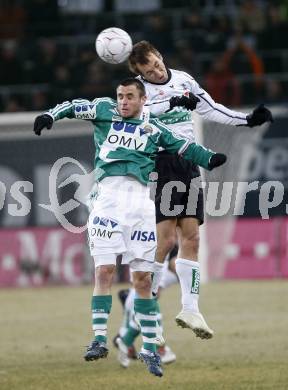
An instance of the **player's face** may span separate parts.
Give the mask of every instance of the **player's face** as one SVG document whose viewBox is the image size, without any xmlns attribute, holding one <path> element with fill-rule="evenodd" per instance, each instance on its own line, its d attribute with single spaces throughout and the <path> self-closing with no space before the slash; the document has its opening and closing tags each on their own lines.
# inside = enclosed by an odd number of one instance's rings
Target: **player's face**
<svg viewBox="0 0 288 390">
<path fill-rule="evenodd" d="M 143 107 L 146 101 L 146 96 L 141 96 L 139 89 L 134 85 L 124 86 L 120 85 L 117 89 L 117 100 L 118 110 L 120 114 L 123 118 L 139 118 L 140 115 L 143 109 Z"/>
<path fill-rule="evenodd" d="M 148 81 L 154 83 L 164 83 L 168 80 L 168 76 L 166 68 L 163 62 L 163 61 L 162 57 L 159 57 L 153 53 L 148 54 L 148 63 L 143 65 L 144 64 L 138 64 L 137 62 L 137 68 L 140 74 Z"/>
</svg>

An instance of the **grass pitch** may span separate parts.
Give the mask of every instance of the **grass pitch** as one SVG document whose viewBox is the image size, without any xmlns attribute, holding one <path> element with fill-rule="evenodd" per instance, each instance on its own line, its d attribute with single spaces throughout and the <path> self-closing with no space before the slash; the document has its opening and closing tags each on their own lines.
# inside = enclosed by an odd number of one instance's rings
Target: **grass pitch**
<svg viewBox="0 0 288 390">
<path fill-rule="evenodd" d="M 288 389 L 288 282 L 282 281 L 237 282 L 212 283 L 201 287 L 201 298 L 200 305 L 209 325 L 215 330 L 215 337 L 211 340 L 197 340 L 189 329 L 177 328 L 173 318 L 180 309 L 179 297 L 180 293 L 178 284 L 163 292 L 160 302 L 163 310 L 166 341 L 177 355 L 177 362 L 165 367 L 164 378 L 157 378 L 148 373 L 142 363 L 133 361 L 128 369 L 124 369 L 119 366 L 116 359 L 116 352 L 111 344 L 111 339 L 117 331 L 121 317 L 121 309 L 116 293 L 120 286 L 115 286 L 113 293 L 113 308 L 109 322 L 110 352 L 108 358 L 95 362 L 85 362 L 82 357 L 86 345 L 90 342 L 92 335 L 90 320 L 90 302 L 92 287 L 55 287 L 39 289 L 0 290 L 0 390 L 56 390 L 153 389 L 195 389 L 199 390 L 264 389 Z"/>
</svg>

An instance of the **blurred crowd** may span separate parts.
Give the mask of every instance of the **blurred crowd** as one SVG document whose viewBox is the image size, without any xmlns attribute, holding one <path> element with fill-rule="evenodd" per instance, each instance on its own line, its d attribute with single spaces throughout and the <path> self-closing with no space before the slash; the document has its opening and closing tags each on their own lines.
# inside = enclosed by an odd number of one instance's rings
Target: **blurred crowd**
<svg viewBox="0 0 288 390">
<path fill-rule="evenodd" d="M 143 1 L 97 0 L 74 1 L 70 0 L 32 0 L 28 1 L 14 0 L 2 0 L 0 7 L 0 112 L 12 112 L 32 110 L 42 110 L 61 101 L 79 97 L 93 98 L 97 96 L 114 96 L 114 88 L 118 80 L 129 75 L 126 65 L 107 65 L 97 58 L 94 47 L 95 36 L 104 28 L 111 26 L 117 26 L 127 30 L 135 41 L 142 39 L 150 40 L 163 54 L 168 66 L 186 71 L 195 77 L 217 102 L 234 107 L 262 102 L 280 104 L 288 101 L 288 0 L 276 1 L 253 0 L 237 1 L 190 0 L 185 1 L 151 0 L 145 5 Z"/>
</svg>

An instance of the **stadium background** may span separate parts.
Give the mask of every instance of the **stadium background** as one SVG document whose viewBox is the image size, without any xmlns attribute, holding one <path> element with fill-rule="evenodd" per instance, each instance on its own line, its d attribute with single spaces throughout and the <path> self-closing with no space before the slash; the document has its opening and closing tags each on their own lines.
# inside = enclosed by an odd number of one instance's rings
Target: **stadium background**
<svg viewBox="0 0 288 390">
<path fill-rule="evenodd" d="M 81 0 L 1 0 L 0 5 L 0 328 L 0 390 L 125 389 L 191 389 L 208 390 L 287 389 L 287 325 L 288 227 L 286 205 L 287 201 L 288 149 L 287 133 L 288 71 L 288 1 L 186 0 Z M 230 107 L 249 110 L 259 103 L 267 103 L 277 120 L 270 126 L 264 126 L 260 129 L 235 129 L 197 121 L 197 132 L 206 145 L 219 148 L 229 154 L 229 164 L 215 172 L 215 176 L 203 176 L 206 181 L 259 181 L 259 187 L 270 181 L 278 181 L 285 189 L 283 202 L 269 210 L 269 219 L 262 219 L 259 210 L 259 190 L 248 192 L 244 215 L 236 219 L 228 210 L 225 218 L 207 216 L 204 245 L 205 275 L 210 282 L 201 286 L 201 309 L 217 335 L 206 343 L 177 328 L 173 320 L 180 307 L 178 286 L 171 286 L 161 297 L 166 338 L 177 357 L 176 363 L 166 368 L 161 383 L 147 373 L 138 361 L 127 372 L 119 368 L 110 340 L 110 354 L 107 360 L 88 366 L 82 359 L 85 344 L 91 338 L 89 305 L 93 278 L 93 265 L 87 250 L 85 234 L 74 234 L 62 228 L 53 214 L 38 204 L 49 204 L 49 174 L 55 161 L 64 156 L 77 159 L 87 171 L 91 171 L 94 151 L 91 132 L 88 125 L 72 121 L 63 122 L 39 138 L 32 133 L 32 126 L 36 113 L 65 100 L 77 97 L 114 96 L 115 83 L 129 74 L 125 66 L 111 66 L 100 61 L 95 54 L 94 43 L 96 34 L 108 26 L 122 27 L 132 35 L 133 40 L 148 39 L 162 51 L 169 66 L 190 72 L 216 100 Z M 31 201 L 31 212 L 21 216 L 21 199 L 15 197 L 13 184 L 18 181 L 32 181 L 33 190 L 24 194 Z M 113 309 L 109 325 L 109 339 L 117 332 L 122 309 L 117 299 L 118 284 L 113 290 Z M 65 215 L 70 222 L 79 226 L 85 223 L 87 211 L 82 203 L 77 209 Z M 70 183 L 57 191 L 60 204 L 74 198 L 78 183 Z M 64 168 L 57 185 L 72 174 L 83 173 L 72 165 Z M 117 281 L 127 280 L 127 270 L 119 268 Z"/>
</svg>

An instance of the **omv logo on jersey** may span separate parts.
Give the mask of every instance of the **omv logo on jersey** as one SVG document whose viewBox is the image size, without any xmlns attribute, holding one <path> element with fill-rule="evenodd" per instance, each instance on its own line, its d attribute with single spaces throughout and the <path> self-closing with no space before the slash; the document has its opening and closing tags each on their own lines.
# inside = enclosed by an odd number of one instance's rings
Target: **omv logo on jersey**
<svg viewBox="0 0 288 390">
<path fill-rule="evenodd" d="M 75 118 L 80 119 L 87 119 L 92 120 L 90 119 L 95 119 L 96 115 L 95 104 L 84 104 L 82 105 L 76 105 L 75 108 Z"/>
<path fill-rule="evenodd" d="M 141 126 L 135 124 L 123 122 L 116 121 L 112 123 L 109 133 L 107 137 L 108 144 L 115 145 L 125 147 L 129 149 L 139 150 L 140 151 L 144 151 L 148 140 L 148 134 L 152 132 L 146 132 L 145 128 L 141 128 Z"/>
<path fill-rule="evenodd" d="M 147 231 L 135 230 L 131 235 L 131 240 L 136 241 L 152 241 L 156 242 L 155 233 L 154 231 Z"/>
</svg>

